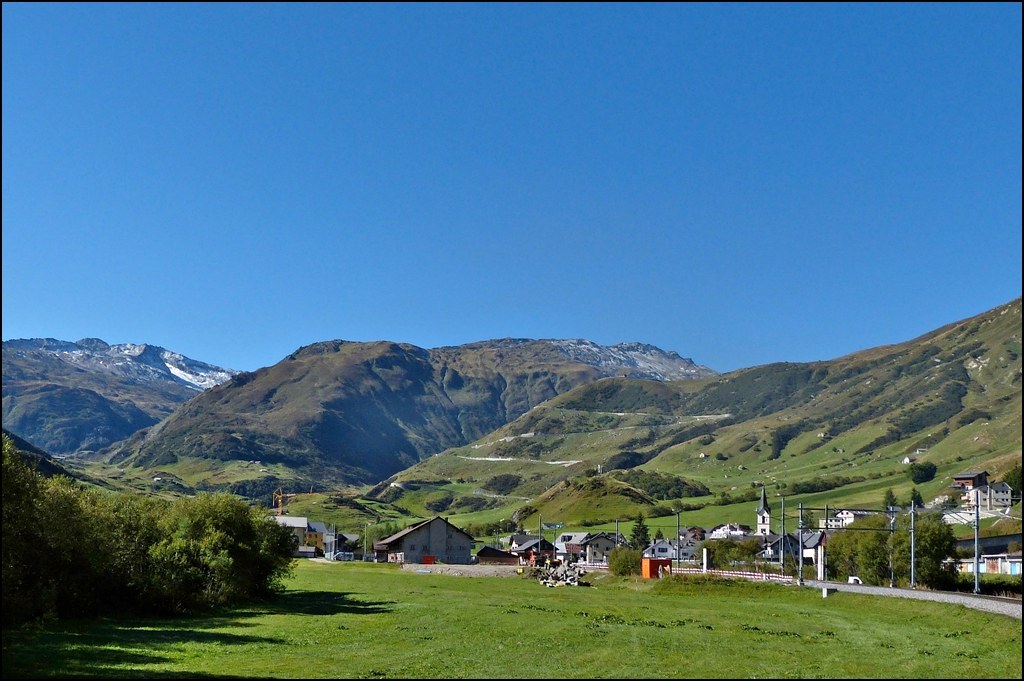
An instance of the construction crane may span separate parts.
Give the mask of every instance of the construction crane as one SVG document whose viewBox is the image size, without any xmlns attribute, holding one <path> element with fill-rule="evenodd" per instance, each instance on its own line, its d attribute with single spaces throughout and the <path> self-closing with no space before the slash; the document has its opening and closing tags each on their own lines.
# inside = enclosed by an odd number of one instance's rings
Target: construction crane
<svg viewBox="0 0 1024 681">
<path fill-rule="evenodd" d="M 283 493 L 283 489 L 280 487 L 273 492 L 273 503 L 277 508 L 277 515 L 284 515 L 284 505 L 286 497 L 294 495 L 287 495 Z"/>
</svg>

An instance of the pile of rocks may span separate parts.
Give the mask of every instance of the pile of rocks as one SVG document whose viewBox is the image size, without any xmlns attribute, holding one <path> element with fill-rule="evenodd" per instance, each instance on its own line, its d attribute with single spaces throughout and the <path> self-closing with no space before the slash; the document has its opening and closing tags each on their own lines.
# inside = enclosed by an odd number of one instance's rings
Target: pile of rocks
<svg viewBox="0 0 1024 681">
<path fill-rule="evenodd" d="M 538 581 L 545 586 L 549 587 L 570 586 L 590 586 L 589 582 L 583 580 L 582 578 L 586 573 L 586 571 L 572 564 L 564 564 L 557 566 L 543 569 L 538 577 Z"/>
</svg>

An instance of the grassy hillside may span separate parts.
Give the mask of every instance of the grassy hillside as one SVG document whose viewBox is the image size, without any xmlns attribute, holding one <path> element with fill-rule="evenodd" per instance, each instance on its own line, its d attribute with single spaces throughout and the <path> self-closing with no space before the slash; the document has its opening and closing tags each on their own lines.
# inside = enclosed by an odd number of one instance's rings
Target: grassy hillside
<svg viewBox="0 0 1024 681">
<path fill-rule="evenodd" d="M 259 478 L 259 469 L 275 465 L 289 471 L 284 477 L 316 481 L 322 484 L 373 483 L 440 451 L 476 440 L 541 403 L 578 386 L 591 383 L 611 370 L 572 360 L 546 341 L 505 340 L 429 350 L 390 342 L 360 343 L 332 341 L 301 348 L 278 364 L 242 375 L 197 397 L 157 426 L 139 433 L 106 454 L 106 460 L 121 467 L 171 470 L 203 460 L 210 471 L 209 484 L 228 462 L 261 461 L 253 478 Z"/>
<path fill-rule="evenodd" d="M 760 485 L 767 486 L 774 500 L 785 494 L 794 505 L 876 507 L 889 487 L 905 501 L 915 486 L 927 501 L 945 493 L 953 475 L 969 469 L 986 469 L 996 479 L 1021 460 L 1021 304 L 1020 300 L 905 343 L 868 350 L 830 361 L 801 364 L 782 363 L 742 370 L 711 379 L 670 383 L 608 378 L 558 396 L 470 446 L 449 450 L 396 475 L 394 480 L 433 479 L 438 486 L 459 479 L 479 485 L 498 475 L 519 477 L 500 508 L 457 516 L 467 523 L 509 516 L 517 507 L 529 506 L 526 518 L 580 525 L 637 514 L 666 514 L 673 504 L 684 509 L 683 524 L 711 525 L 728 520 L 751 523 Z M 667 473 L 707 486 L 714 497 L 663 499 L 627 498 L 596 486 L 596 480 L 611 478 L 613 467 Z M 935 479 L 914 485 L 902 460 L 907 457 L 937 465 Z M 653 522 L 675 525 L 675 516 Z"/>
</svg>

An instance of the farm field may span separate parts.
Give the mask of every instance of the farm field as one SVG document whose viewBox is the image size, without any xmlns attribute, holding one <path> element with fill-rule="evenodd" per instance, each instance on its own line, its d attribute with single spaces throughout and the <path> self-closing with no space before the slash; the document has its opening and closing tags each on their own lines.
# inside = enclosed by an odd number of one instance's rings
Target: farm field
<svg viewBox="0 0 1024 681">
<path fill-rule="evenodd" d="M 390 565 L 299 563 L 284 595 L 272 603 L 220 612 L 212 616 L 170 619 L 106 619 L 53 624 L 40 628 L 3 632 L 3 672 L 5 677 L 58 676 L 147 677 L 175 676 L 346 677 L 760 677 L 1021 677 L 1021 622 L 956 606 L 840 593 L 823 600 L 815 589 L 745 583 L 653 582 L 604 576 L 595 577 L 595 588 L 548 589 L 524 578 L 471 578 L 401 571 Z"/>
</svg>

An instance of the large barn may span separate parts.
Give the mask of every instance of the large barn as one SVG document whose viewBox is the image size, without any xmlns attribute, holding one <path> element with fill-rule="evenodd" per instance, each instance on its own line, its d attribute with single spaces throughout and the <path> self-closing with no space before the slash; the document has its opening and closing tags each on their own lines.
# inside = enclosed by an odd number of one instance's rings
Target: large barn
<svg viewBox="0 0 1024 681">
<path fill-rule="evenodd" d="M 438 516 L 407 528 L 389 537 L 373 543 L 377 561 L 382 562 L 411 563 L 427 563 L 470 564 L 472 560 L 471 554 L 474 538 L 464 531 Z"/>
</svg>

